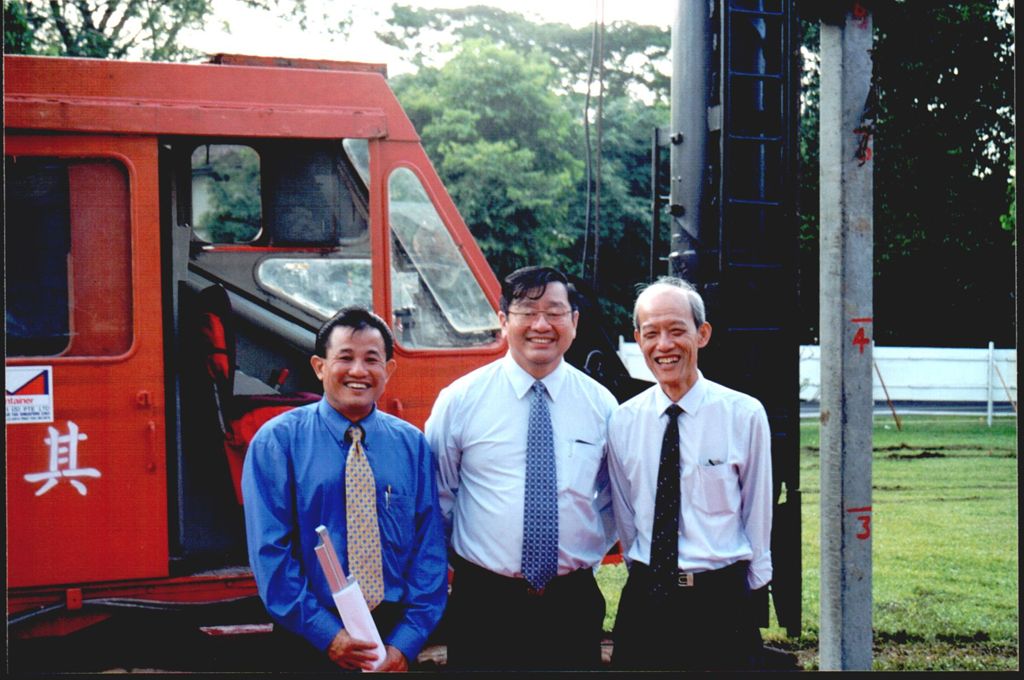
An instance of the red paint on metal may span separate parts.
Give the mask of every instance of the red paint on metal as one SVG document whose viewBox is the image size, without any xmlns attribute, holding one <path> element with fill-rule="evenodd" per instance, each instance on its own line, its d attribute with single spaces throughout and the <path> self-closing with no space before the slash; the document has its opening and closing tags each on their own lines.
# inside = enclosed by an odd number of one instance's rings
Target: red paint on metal
<svg viewBox="0 0 1024 680">
<path fill-rule="evenodd" d="M 9 128 L 129 133 L 325 138 L 356 137 L 416 141 L 420 138 L 381 74 L 372 72 L 165 63 L 61 58 L 57 68 L 52 57 L 5 56 L 5 125 Z"/>
<path fill-rule="evenodd" d="M 127 188 L 114 181 L 86 188 L 87 179 L 77 180 L 83 196 L 101 201 L 89 210 L 72 214 L 72 248 L 76 250 L 71 276 L 74 305 L 72 324 L 77 333 L 63 356 L 7 358 L 7 365 L 50 365 L 53 370 L 54 423 L 9 423 L 6 430 L 8 533 L 8 596 L 14 604 L 21 588 L 165 576 L 168 572 L 167 495 L 164 409 L 140 410 L 134 398 L 141 390 L 157 396 L 164 391 L 162 313 L 156 140 L 125 136 L 6 135 L 6 155 L 114 159 L 126 169 Z M 64 478 L 45 492 L 24 477 L 49 469 L 51 431 L 62 439 L 70 437 L 73 422 L 78 431 L 77 466 L 99 471 L 100 477 L 78 479 L 80 489 Z M 129 231 L 129 252 L 118 253 L 111 243 L 118 231 Z M 111 314 L 121 314 L 116 325 L 126 327 L 127 337 L 105 325 Z M 108 285 L 128 285 L 114 295 Z M 127 309 L 127 321 L 119 310 Z"/>
<path fill-rule="evenodd" d="M 42 617 L 38 620 L 33 620 L 9 629 L 11 638 L 21 640 L 44 637 L 57 637 L 69 635 L 111 618 L 112 614 L 108 612 L 101 612 L 81 610 L 74 612 L 64 612 L 58 617 Z"/>
<path fill-rule="evenodd" d="M 236 66 L 257 66 L 283 68 L 301 68 L 323 70 L 351 71 L 360 72 L 375 72 L 387 77 L 387 64 L 344 61 L 306 59 L 285 57 L 267 57 L 259 56 L 221 53 L 214 55 L 209 59 L 209 63 Z"/>
<path fill-rule="evenodd" d="M 214 637 L 262 634 L 270 634 L 273 630 L 273 624 L 268 623 L 266 624 L 244 624 L 212 626 L 200 626 L 199 630 L 206 635 Z"/>
<path fill-rule="evenodd" d="M 388 201 L 387 180 L 394 170 L 401 167 L 408 168 L 415 173 L 492 306 L 497 310 L 500 293 L 500 285 L 419 143 L 397 143 L 370 142 L 371 167 L 380 170 L 371 179 L 370 196 L 377 199 L 371 202 L 371 249 L 373 261 L 373 303 L 376 310 L 383 310 L 383 318 L 393 318 L 390 267 L 390 238 L 387 228 Z M 396 342 L 395 353 L 399 367 L 388 382 L 386 391 L 379 403 L 387 405 L 387 410 L 395 414 L 393 400 L 400 400 L 402 418 L 422 429 L 438 392 L 456 378 L 503 355 L 507 346 L 502 337 L 491 344 L 473 348 L 441 349 L 410 349 Z"/>
<path fill-rule="evenodd" d="M 63 634 L 110 616 L 87 611 L 90 599 L 118 597 L 174 602 L 211 602 L 257 594 L 249 570 L 177 577 L 169 576 L 168 493 L 165 406 L 164 343 L 175 340 L 164 324 L 160 244 L 169 225 L 160 225 L 158 135 L 331 139 L 354 137 L 370 140 L 370 221 L 374 307 L 385 319 L 392 316 L 387 178 L 396 167 L 407 167 L 417 175 L 494 308 L 501 288 L 418 141 L 419 137 L 378 69 L 307 63 L 243 65 L 196 65 L 17 56 L 4 56 L 5 154 L 112 160 L 124 167 L 127 192 L 108 179 L 74 175 L 73 201 L 90 194 L 128 205 L 127 210 L 72 208 L 73 248 L 86 256 L 69 273 L 74 294 L 73 330 L 91 329 L 87 337 L 74 334 L 71 348 L 61 356 L 7 358 L 7 366 L 53 366 L 54 423 L 8 424 L 6 449 L 8 530 L 8 602 L 9 616 L 53 605 L 62 609 L 19 626 L 17 636 Z M 417 350 L 396 346 L 400 367 L 380 402 L 421 428 L 439 391 L 453 379 L 504 354 L 507 344 L 498 338 L 488 346 L 469 349 Z M 47 469 L 49 426 L 65 437 L 72 422 L 85 437 L 80 443 L 79 466 L 98 469 L 100 477 L 84 479 L 85 494 L 64 480 L 42 494 L 23 477 Z M 118 231 L 130 233 L 127 252 L 112 253 L 109 244 Z M 128 281 L 130 294 L 118 297 L 96 281 Z M 71 614 L 62 606 L 80 602 L 84 609 Z M 106 329 L 99 322 L 114 319 L 123 327 Z"/>
<path fill-rule="evenodd" d="M 238 568 L 179 577 L 167 577 L 82 584 L 79 588 L 84 606 L 95 600 L 110 598 L 143 600 L 169 604 L 184 603 L 207 603 L 253 596 L 257 594 L 256 586 L 250 569 Z M 7 615 L 11 616 L 48 606 L 65 604 L 67 589 L 59 587 L 42 587 L 16 593 L 18 597 L 9 596 Z"/>
</svg>

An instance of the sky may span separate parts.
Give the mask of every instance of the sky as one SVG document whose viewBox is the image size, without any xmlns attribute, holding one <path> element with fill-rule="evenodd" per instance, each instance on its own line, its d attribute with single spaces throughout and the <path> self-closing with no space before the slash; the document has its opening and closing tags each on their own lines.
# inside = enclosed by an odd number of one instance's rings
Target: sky
<svg viewBox="0 0 1024 680">
<path fill-rule="evenodd" d="M 235 53 L 252 55 L 385 63 L 391 76 L 410 69 L 400 51 L 382 43 L 373 34 L 390 18 L 392 1 L 354 0 L 344 3 L 327 0 L 308 0 L 311 17 L 319 17 L 326 11 L 339 19 L 344 16 L 344 8 L 351 8 L 354 21 L 347 38 L 332 38 L 323 30 L 318 28 L 319 21 L 310 21 L 307 32 L 301 31 L 297 21 L 288 22 L 275 18 L 272 12 L 248 10 L 236 0 L 214 0 L 215 14 L 204 30 L 183 32 L 182 43 L 204 53 Z M 591 24 L 597 14 L 599 2 L 603 4 L 604 21 L 628 20 L 634 23 L 667 26 L 672 22 L 675 2 L 667 0 L 400 0 L 400 4 L 426 8 L 454 8 L 475 5 L 488 5 L 519 13 L 534 20 L 566 23 L 578 28 Z M 224 28 L 225 20 L 230 26 L 230 32 Z"/>
</svg>

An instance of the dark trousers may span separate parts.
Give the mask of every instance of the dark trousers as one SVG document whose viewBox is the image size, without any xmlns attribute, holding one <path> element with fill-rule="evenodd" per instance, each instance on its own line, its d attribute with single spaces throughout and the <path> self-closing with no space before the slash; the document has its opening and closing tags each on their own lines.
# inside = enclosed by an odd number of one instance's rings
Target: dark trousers
<svg viewBox="0 0 1024 680">
<path fill-rule="evenodd" d="M 327 655 L 325 651 L 318 650 L 305 638 L 294 633 L 275 623 L 273 627 L 272 639 L 275 661 L 266 671 L 298 672 L 350 672 L 334 663 Z M 406 607 L 400 603 L 386 601 L 379 604 L 371 613 L 382 639 L 386 638 L 404 615 Z M 407 659 L 411 667 L 416 659 Z"/>
<path fill-rule="evenodd" d="M 500 576 L 456 556 L 453 561 L 455 572 L 447 611 L 448 667 L 457 670 L 576 670 L 598 669 L 601 664 L 601 644 L 605 602 L 591 569 L 583 569 L 552 579 L 540 594 L 532 593 L 524 580 Z"/>
<path fill-rule="evenodd" d="M 652 594 L 653 575 L 647 565 L 634 562 L 621 595 L 614 631 L 613 669 L 750 670 L 759 645 L 759 633 L 750 615 L 750 601 L 746 578 L 748 562 L 743 561 L 715 571 L 695 574 L 692 587 L 680 587 L 678 578 L 671 583 L 668 597 Z"/>
</svg>

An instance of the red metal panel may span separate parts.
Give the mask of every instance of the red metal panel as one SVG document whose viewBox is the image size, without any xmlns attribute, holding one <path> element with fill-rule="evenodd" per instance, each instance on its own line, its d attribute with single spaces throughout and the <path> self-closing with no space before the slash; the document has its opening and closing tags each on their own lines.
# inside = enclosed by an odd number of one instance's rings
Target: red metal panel
<svg viewBox="0 0 1024 680">
<path fill-rule="evenodd" d="M 11 629 L 11 637 L 20 639 L 58 635 L 66 635 L 111 617 L 111 610 L 98 610 L 90 605 L 98 600 L 112 598 L 120 600 L 171 604 L 182 603 L 214 603 L 256 596 L 257 592 L 251 572 L 246 568 L 174 578 L 164 578 L 125 582 L 99 583 L 81 587 L 79 593 L 82 609 L 71 611 L 57 611 L 21 622 Z M 59 588 L 36 588 L 29 591 L 11 591 L 8 606 L 8 617 L 64 603 L 69 595 Z"/>
<path fill-rule="evenodd" d="M 122 222 L 122 228 L 131 228 L 131 308 L 134 321 L 128 350 L 118 356 L 76 356 L 7 358 L 7 366 L 52 366 L 53 423 L 6 423 L 7 538 L 8 584 L 11 588 L 42 585 L 165 576 L 168 568 L 167 495 L 165 444 L 163 355 L 156 139 L 126 137 L 30 136 L 7 134 L 6 155 L 113 158 L 126 167 L 130 197 L 130 222 Z M 64 476 L 48 490 L 24 477 L 48 470 L 54 435 L 61 447 L 77 446 L 77 468 L 95 470 L 100 476 L 81 477 L 76 487 Z M 86 240 L 95 224 L 72 222 Z M 105 285 L 103 277 L 97 281 L 74 279 L 74 286 Z M 95 231 L 95 241 L 102 253 L 103 233 Z M 140 400 L 142 391 L 152 396 Z"/>
<path fill-rule="evenodd" d="M 364 72 L 376 72 L 387 77 L 387 69 L 386 64 L 330 60 L 283 57 L 270 57 L 239 54 L 222 53 L 211 56 L 208 63 L 231 65 L 260 66 L 298 68 Z"/>
<path fill-rule="evenodd" d="M 421 146 L 418 142 L 395 142 L 385 140 L 370 145 L 371 167 L 374 171 L 370 195 L 377 197 L 371 206 L 374 308 L 386 319 L 391 319 L 390 235 L 386 217 L 388 213 L 387 177 L 398 167 L 409 167 L 419 178 L 433 204 L 491 304 L 497 310 L 500 296 L 500 285 Z M 422 428 L 440 390 L 448 385 L 453 379 L 502 356 L 508 347 L 503 338 L 490 345 L 472 348 L 434 349 L 418 350 L 406 348 L 396 343 L 395 352 L 399 363 L 380 402 L 384 409 Z"/>
<path fill-rule="evenodd" d="M 60 58 L 58 69 L 52 57 L 5 56 L 5 125 L 9 128 L 135 133 L 333 138 L 350 137 L 374 138 L 386 135 L 394 140 L 419 140 L 414 129 L 381 73 L 292 68 L 206 64 L 180 64 Z"/>
</svg>

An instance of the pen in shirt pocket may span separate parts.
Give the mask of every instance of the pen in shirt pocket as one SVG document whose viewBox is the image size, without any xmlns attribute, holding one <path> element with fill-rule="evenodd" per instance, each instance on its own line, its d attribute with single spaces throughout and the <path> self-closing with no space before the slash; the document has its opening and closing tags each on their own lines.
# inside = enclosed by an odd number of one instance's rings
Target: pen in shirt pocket
<svg viewBox="0 0 1024 680">
<path fill-rule="evenodd" d="M 708 462 L 708 466 L 713 466 L 721 464 L 723 461 L 720 459 L 710 459 L 709 457 Z"/>
<path fill-rule="evenodd" d="M 593 446 L 593 443 L 589 441 L 577 438 L 573 440 L 572 445 L 569 452 L 570 457 L 575 453 L 576 445 L 581 444 L 589 446 Z"/>
</svg>

